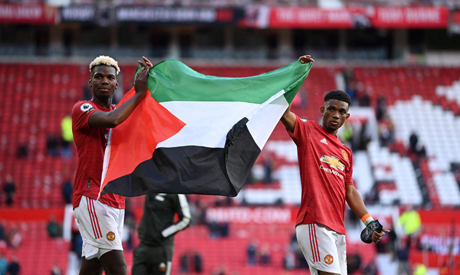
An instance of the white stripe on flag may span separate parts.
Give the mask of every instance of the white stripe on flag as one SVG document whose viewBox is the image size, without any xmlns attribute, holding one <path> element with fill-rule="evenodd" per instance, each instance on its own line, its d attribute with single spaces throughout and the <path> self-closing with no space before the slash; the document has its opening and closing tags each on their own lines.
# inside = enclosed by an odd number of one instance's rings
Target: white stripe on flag
<svg viewBox="0 0 460 275">
<path fill-rule="evenodd" d="M 186 124 L 179 133 L 168 139 L 158 144 L 157 148 L 166 147 L 193 146 L 201 146 L 211 148 L 224 148 L 225 144 L 225 139 L 228 132 L 237 122 L 259 108 L 259 104 L 248 103 L 244 102 L 201 102 L 179 101 L 160 103 L 169 111 Z"/>
<path fill-rule="evenodd" d="M 261 105 L 261 109 L 251 118 L 249 118 L 248 129 L 257 145 L 262 150 L 269 137 L 273 131 L 281 117 L 289 105 L 284 96 L 281 96 L 284 94 L 284 90 L 282 90 L 269 100 L 265 103 Z"/>
<path fill-rule="evenodd" d="M 262 104 L 258 104 L 242 102 L 201 102 L 179 101 L 160 103 L 169 111 L 186 124 L 179 133 L 165 141 L 158 144 L 157 148 L 162 148 L 185 146 L 201 146 L 211 148 L 224 148 L 227 133 L 237 122 L 246 117 L 250 120 L 248 127 L 257 145 L 262 149 L 268 138 L 284 112 L 288 106 L 288 104 L 283 95 L 285 91 L 281 91 Z"/>
</svg>

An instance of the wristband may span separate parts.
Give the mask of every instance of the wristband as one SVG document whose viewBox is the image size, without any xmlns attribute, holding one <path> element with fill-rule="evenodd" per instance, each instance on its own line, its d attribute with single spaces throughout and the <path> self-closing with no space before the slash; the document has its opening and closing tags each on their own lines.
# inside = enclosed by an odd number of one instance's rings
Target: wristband
<svg viewBox="0 0 460 275">
<path fill-rule="evenodd" d="M 374 221 L 374 220 L 370 214 L 368 213 L 366 214 L 362 217 L 361 216 L 361 220 L 366 226 L 373 221 Z"/>
</svg>

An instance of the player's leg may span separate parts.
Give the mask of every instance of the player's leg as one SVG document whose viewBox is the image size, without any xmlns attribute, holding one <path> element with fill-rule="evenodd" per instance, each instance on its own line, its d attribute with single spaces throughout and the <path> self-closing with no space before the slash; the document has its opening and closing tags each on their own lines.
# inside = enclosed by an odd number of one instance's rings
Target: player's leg
<svg viewBox="0 0 460 275">
<path fill-rule="evenodd" d="M 80 271 L 79 274 L 82 275 L 101 275 L 103 271 L 102 265 L 101 265 L 100 261 L 96 258 L 89 260 L 85 260 L 87 259 L 83 257 L 81 263 Z"/>
<path fill-rule="evenodd" d="M 100 275 L 103 271 L 102 266 L 96 254 L 97 250 L 88 243 L 94 243 L 94 232 L 92 228 L 89 216 L 87 201 L 85 196 L 83 196 L 78 207 L 74 209 L 74 214 L 75 220 L 83 241 L 82 248 L 82 259 L 79 274 L 84 275 L 88 274 L 93 275 Z"/>
<path fill-rule="evenodd" d="M 122 250 L 112 250 L 108 252 L 103 254 L 99 259 L 104 270 L 106 275 L 126 275 L 127 273 L 127 266 L 125 260 L 124 255 Z"/>
<path fill-rule="evenodd" d="M 140 243 L 135 249 L 133 253 L 133 260 L 132 275 L 147 275 L 151 274 L 150 270 L 153 269 L 149 266 L 148 259 L 152 256 L 149 253 L 148 249 L 145 244 Z"/>
<path fill-rule="evenodd" d="M 343 273 L 339 261 L 339 257 L 337 252 L 336 237 L 333 233 L 338 234 L 328 228 L 318 224 L 305 224 L 296 226 L 296 234 L 299 245 L 309 266 L 310 272 L 313 275 L 321 274 L 322 275 L 347 275 L 345 266 L 345 273 Z"/>
<path fill-rule="evenodd" d="M 121 237 L 123 235 L 124 217 L 124 209 L 116 209 L 101 203 L 95 200 L 95 207 L 98 216 L 100 216 L 102 221 L 101 228 L 106 237 L 99 240 L 99 258 L 100 260 L 106 275 L 127 275 L 127 267 L 124 256 Z M 107 247 L 111 247 L 108 250 Z"/>
<path fill-rule="evenodd" d="M 171 262 L 172 260 L 173 246 L 156 246 L 158 247 L 154 247 L 151 251 L 151 259 L 150 263 L 152 268 L 152 273 L 150 274 L 157 275 L 170 275 L 171 273 L 171 269 L 172 265 Z"/>
<path fill-rule="evenodd" d="M 74 209 L 76 222 L 84 242 L 82 255 L 87 261 L 93 263 L 93 259 L 100 261 L 100 265 L 105 271 L 106 275 L 119 274 L 127 274 L 121 238 L 123 229 L 124 215 L 124 209 L 117 209 L 83 196 L 82 197 L 80 205 Z"/>
</svg>

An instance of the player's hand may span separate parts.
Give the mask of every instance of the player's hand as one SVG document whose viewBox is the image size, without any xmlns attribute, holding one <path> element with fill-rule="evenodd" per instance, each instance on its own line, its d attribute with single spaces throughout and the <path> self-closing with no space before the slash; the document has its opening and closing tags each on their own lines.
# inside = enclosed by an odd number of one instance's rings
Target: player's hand
<svg viewBox="0 0 460 275">
<path fill-rule="evenodd" d="M 373 220 L 375 221 L 370 222 L 363 230 L 361 233 L 361 240 L 365 243 L 373 243 L 371 242 L 377 243 L 385 234 L 389 232 L 389 230 L 383 228 L 383 227 L 378 220 Z"/>
<path fill-rule="evenodd" d="M 298 60 L 303 63 L 315 62 L 313 58 L 312 59 L 310 55 L 306 55 L 299 57 L 299 59 Z"/>
<path fill-rule="evenodd" d="M 138 93 L 145 93 L 148 89 L 148 78 L 150 69 L 153 67 L 152 63 L 145 57 L 143 57 L 141 62 L 140 59 L 138 62 L 142 67 L 140 71 L 138 72 L 136 80 L 134 84 L 134 88 L 137 94 Z"/>
<path fill-rule="evenodd" d="M 383 238 L 385 234 L 390 232 L 391 231 L 384 228 L 383 227 L 381 232 L 374 231 L 374 232 L 372 236 L 372 241 L 375 243 L 377 243 Z"/>
</svg>

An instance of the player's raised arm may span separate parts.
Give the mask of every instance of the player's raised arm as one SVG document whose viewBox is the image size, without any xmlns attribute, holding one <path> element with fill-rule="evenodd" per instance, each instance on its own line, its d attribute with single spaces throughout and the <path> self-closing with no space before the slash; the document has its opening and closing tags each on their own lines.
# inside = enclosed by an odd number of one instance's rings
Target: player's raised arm
<svg viewBox="0 0 460 275">
<path fill-rule="evenodd" d="M 153 66 L 151 62 L 144 56 L 142 61 L 138 61 L 142 67 L 137 76 L 134 86 L 136 93 L 136 95 L 114 110 L 109 112 L 95 111 L 89 118 L 88 122 L 91 127 L 98 127 L 113 128 L 125 121 L 145 96 L 148 90 L 147 82 L 148 82 L 149 71 Z M 104 75 L 95 69 L 95 70 L 88 84 L 93 88 L 93 92 L 95 96 L 100 92 L 110 89 L 111 83 L 115 79 L 113 75 Z M 118 82 L 115 86 L 118 87 Z"/>
<path fill-rule="evenodd" d="M 291 112 L 291 105 L 290 105 L 285 112 L 281 118 L 281 121 L 288 131 L 293 132 L 295 127 L 296 117 L 296 115 L 295 114 Z M 305 63 L 314 62 L 314 59 L 309 55 L 305 55 L 300 57 L 299 57 L 298 61 Z"/>
<path fill-rule="evenodd" d="M 293 132 L 294 132 L 294 130 L 296 119 L 296 115 L 290 111 L 291 107 L 291 105 L 288 106 L 290 107 L 288 107 L 283 115 L 280 120 L 282 120 L 281 121 L 288 131 Z"/>
</svg>

